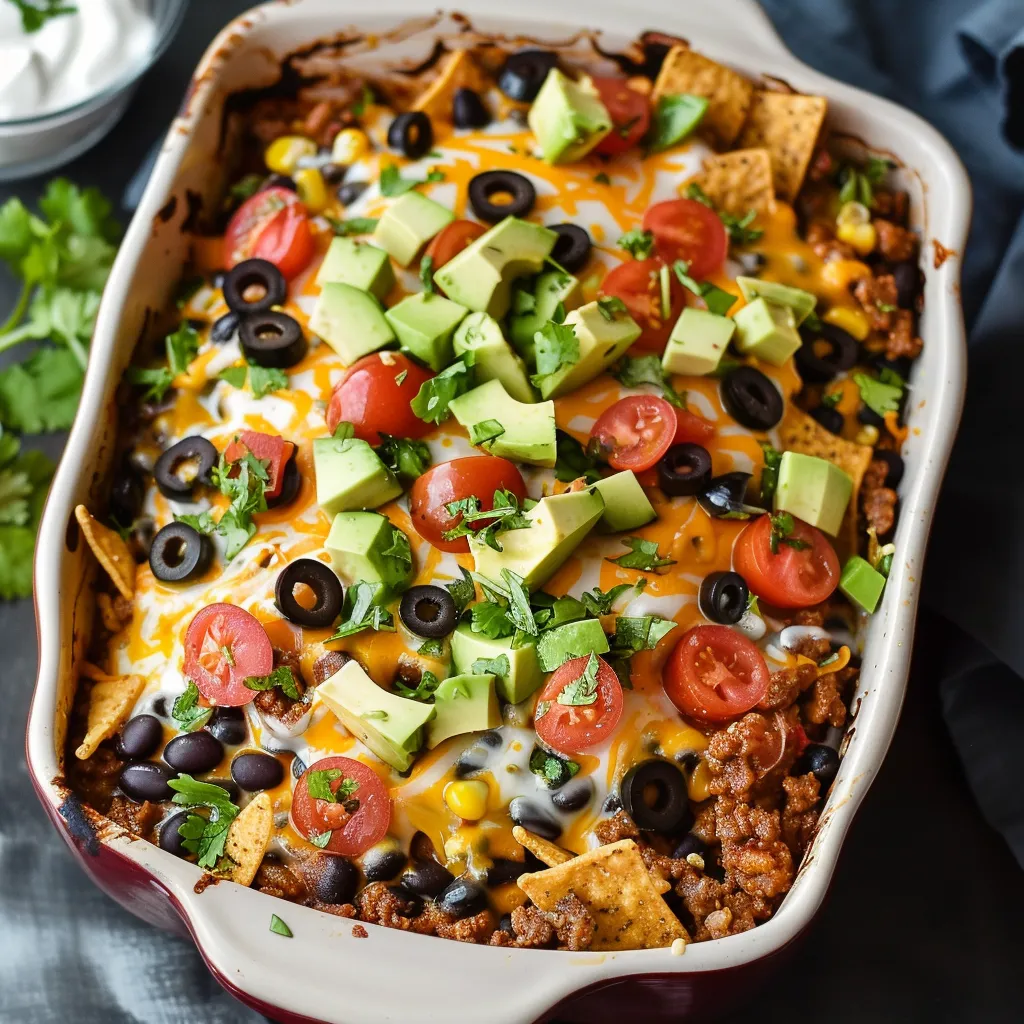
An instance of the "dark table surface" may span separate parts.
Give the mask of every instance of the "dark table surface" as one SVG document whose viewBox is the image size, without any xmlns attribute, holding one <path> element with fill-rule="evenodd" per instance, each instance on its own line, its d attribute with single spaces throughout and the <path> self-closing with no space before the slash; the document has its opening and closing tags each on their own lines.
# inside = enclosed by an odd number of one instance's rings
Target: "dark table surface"
<svg viewBox="0 0 1024 1024">
<path fill-rule="evenodd" d="M 1024 937 L 1024 877 L 1000 837 L 985 824 L 971 799 L 940 714 L 936 682 L 943 621 L 932 614 L 921 615 L 908 695 L 893 747 L 849 835 L 829 899 L 807 939 L 757 1009 L 771 1020 L 802 1016 L 836 1022 L 1017 1021 L 1024 1015 Z M 27 602 L 0 605 L 0 642 L 6 668 L 0 675 L 6 710 L 0 722 L 0 805 L 18 809 L 17 837 L 0 833 L 0 907 L 32 915 L 31 895 L 17 890 L 8 868 L 20 856 L 45 857 L 50 914 L 55 903 L 66 907 L 66 918 L 45 923 L 54 931 L 88 924 L 93 936 L 105 930 L 114 937 L 126 969 L 152 970 L 155 965 L 191 979 L 192 988 L 206 985 L 198 955 L 184 942 L 145 927 L 90 886 L 47 823 L 31 794 L 22 754 L 22 730 L 37 664 L 32 605 Z M 62 171 L 80 185 L 98 185 L 116 202 L 132 173 L 173 115 L 191 70 L 216 29 L 249 5 L 245 0 L 202 0 L 193 3 L 176 42 L 147 77 L 124 120 L 103 143 Z M 131 993 L 89 994 L 70 1016 L 58 1016 L 35 1001 L 33 1011 L 12 1009 L 0 995 L 0 1021 L 73 1020 L 76 1024 L 172 1020 L 154 1009 L 148 992 Z M 205 1021 L 249 1021 L 254 1016 L 221 995 L 210 981 Z M 11 194 L 32 202 L 43 182 L 31 180 L 0 188 L 0 203 Z M 62 435 L 28 441 L 59 456 Z M 13 302 L 10 280 L 0 279 L 0 311 Z M 14 961 L 6 956 L 0 959 L 0 992 Z M 731 1015 L 730 1022 L 748 1019 L 748 1011 Z"/>
</svg>

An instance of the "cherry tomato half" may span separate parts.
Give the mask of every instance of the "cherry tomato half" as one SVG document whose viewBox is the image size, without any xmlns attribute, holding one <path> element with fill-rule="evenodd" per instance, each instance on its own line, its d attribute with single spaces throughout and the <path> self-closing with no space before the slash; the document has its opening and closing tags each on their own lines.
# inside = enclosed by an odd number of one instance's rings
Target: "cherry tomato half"
<svg viewBox="0 0 1024 1024">
<path fill-rule="evenodd" d="M 435 236 L 426 249 L 425 255 L 432 259 L 432 269 L 435 271 L 444 265 L 476 239 L 483 235 L 488 230 L 485 226 L 473 221 L 459 219 L 450 223 Z"/>
<path fill-rule="evenodd" d="M 713 424 L 702 417 L 686 409 L 675 409 L 677 420 L 677 429 L 673 444 L 688 443 L 694 443 L 703 445 L 714 436 L 715 428 Z"/>
<path fill-rule="evenodd" d="M 248 450 L 257 460 L 268 462 L 268 480 L 264 489 L 265 498 L 273 498 L 279 496 L 283 480 L 284 469 L 296 446 L 277 435 L 267 434 L 246 430 L 228 445 L 224 452 L 225 460 L 230 463 L 241 459 Z M 236 470 L 232 475 L 238 475 Z"/>
<path fill-rule="evenodd" d="M 241 608 L 227 603 L 214 603 L 200 610 L 191 620 L 185 635 L 184 675 L 195 683 L 202 695 L 213 705 L 242 706 L 253 700 L 257 692 L 244 686 L 245 679 L 252 676 L 266 676 L 273 670 L 273 648 L 264 627 L 253 615 Z"/>
<path fill-rule="evenodd" d="M 648 208 L 643 218 L 643 229 L 653 233 L 658 256 L 668 264 L 680 259 L 688 263 L 690 276 L 701 281 L 723 265 L 728 249 L 728 237 L 722 221 L 715 212 L 696 200 L 681 198 L 657 203 Z"/>
<path fill-rule="evenodd" d="M 255 257 L 265 259 L 276 265 L 286 279 L 293 279 L 308 265 L 314 254 L 315 244 L 308 211 L 295 192 L 283 187 L 272 187 L 254 194 L 240 206 L 229 222 L 224 239 L 226 265 L 229 269 L 244 260 Z"/>
<path fill-rule="evenodd" d="M 296 830 L 309 840 L 330 832 L 330 839 L 322 848 L 326 853 L 354 856 L 362 853 L 382 840 L 387 833 L 391 817 L 391 805 L 387 788 L 376 773 L 362 762 L 345 757 L 335 756 L 321 759 L 308 768 L 296 783 L 292 798 L 291 821 Z M 330 776 L 320 776 L 319 782 L 328 786 L 333 795 L 345 785 L 343 796 L 332 801 L 311 797 L 308 788 L 310 776 L 315 772 L 329 772 Z"/>
<path fill-rule="evenodd" d="M 614 670 L 602 659 L 594 654 L 568 660 L 551 675 L 540 693 L 534 714 L 534 726 L 540 739 L 554 749 L 566 753 L 578 753 L 603 742 L 610 737 L 621 717 L 623 706 L 622 687 Z M 567 688 L 582 678 L 592 656 L 599 662 L 596 677 L 596 695 L 591 703 L 559 703 L 559 696 L 568 697 Z M 574 702 L 587 698 L 586 687 L 576 687 L 578 692 L 572 695 Z"/>
<path fill-rule="evenodd" d="M 639 142 L 647 132 L 650 125 L 651 115 L 650 103 L 647 96 L 629 87 L 627 79 L 614 77 L 599 77 L 592 80 L 604 105 L 608 111 L 613 124 L 612 130 L 595 148 L 595 152 L 608 155 L 615 155 L 623 152 Z"/>
<path fill-rule="evenodd" d="M 427 541 L 441 550 L 455 552 L 468 552 L 469 546 L 467 537 L 444 541 L 443 532 L 453 529 L 462 521 L 462 514 L 450 516 L 445 505 L 474 495 L 480 499 L 482 511 L 492 508 L 494 491 L 502 489 L 512 492 L 521 503 L 526 496 L 526 489 L 522 476 L 514 464 L 500 457 L 486 455 L 457 459 L 436 465 L 415 481 L 410 492 L 410 516 L 415 530 Z M 476 521 L 471 525 L 481 528 L 493 520 Z"/>
<path fill-rule="evenodd" d="M 756 645 L 741 634 L 726 626 L 716 625 L 701 625 L 691 629 L 677 642 L 664 669 L 664 687 L 669 698 L 680 711 L 694 719 L 717 722 L 738 716 L 754 707 L 766 693 L 771 678 L 763 657 Z"/>
<path fill-rule="evenodd" d="M 662 352 L 674 325 L 685 305 L 684 290 L 674 273 L 670 274 L 669 283 L 670 308 L 668 317 L 664 318 L 661 297 L 660 269 L 664 265 L 659 259 L 626 261 L 609 272 L 600 288 L 604 295 L 617 297 L 625 303 L 630 315 L 641 328 L 641 335 L 633 346 L 645 350 Z"/>
<path fill-rule="evenodd" d="M 429 431 L 430 426 L 414 414 L 410 405 L 423 383 L 434 375 L 401 353 L 386 352 L 366 356 L 352 365 L 334 391 L 327 409 L 327 426 L 332 433 L 341 421 L 350 421 L 355 429 L 355 436 L 373 445 L 380 444 L 379 432 L 402 438 L 420 438 Z"/>
<path fill-rule="evenodd" d="M 781 608 L 801 608 L 817 604 L 827 599 L 837 587 L 840 574 L 839 559 L 832 545 L 822 532 L 798 519 L 794 519 L 794 528 L 789 537 L 806 546 L 797 548 L 781 540 L 776 553 L 772 553 L 770 543 L 772 526 L 769 516 L 765 515 L 751 522 L 737 538 L 733 551 L 733 563 L 736 571 L 743 576 L 752 592 L 769 603 Z"/>
<path fill-rule="evenodd" d="M 611 467 L 617 470 L 643 471 L 654 466 L 675 441 L 678 426 L 676 409 L 662 398 L 651 395 L 636 395 L 620 399 L 601 414 L 591 431 L 591 439 L 596 442 Z"/>
</svg>

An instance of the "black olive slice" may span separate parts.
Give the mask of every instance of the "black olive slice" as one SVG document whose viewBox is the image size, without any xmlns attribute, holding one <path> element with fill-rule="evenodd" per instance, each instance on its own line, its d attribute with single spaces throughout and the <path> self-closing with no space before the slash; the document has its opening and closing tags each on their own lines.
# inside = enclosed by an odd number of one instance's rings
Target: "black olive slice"
<svg viewBox="0 0 1024 1024">
<path fill-rule="evenodd" d="M 576 271 L 584 265 L 589 257 L 592 243 L 588 232 L 578 225 L 570 223 L 555 224 L 549 228 L 559 235 L 551 254 L 551 260 L 571 273 Z"/>
<path fill-rule="evenodd" d="M 319 560 L 307 558 L 300 558 L 288 564 L 278 575 L 275 587 L 276 604 L 284 616 L 291 621 L 304 627 L 317 628 L 330 626 L 340 614 L 343 600 L 343 587 L 331 568 Z M 293 591 L 300 583 L 312 589 L 316 601 L 312 608 L 303 607 L 295 598 Z"/>
<path fill-rule="evenodd" d="M 271 188 L 284 188 L 290 191 L 297 191 L 297 186 L 295 181 L 291 176 L 275 172 L 268 175 L 261 183 L 257 191 L 261 192 Z"/>
<path fill-rule="evenodd" d="M 295 365 L 303 359 L 308 349 L 308 342 L 299 323 L 289 315 L 278 311 L 267 311 L 244 317 L 239 328 L 241 348 L 248 361 L 267 368 L 287 368 Z"/>
<path fill-rule="evenodd" d="M 340 202 L 344 205 L 348 205 L 356 201 L 359 197 L 369 186 L 369 182 L 365 181 L 354 181 L 342 184 L 337 190 L 337 195 Z"/>
<path fill-rule="evenodd" d="M 832 407 L 823 405 L 819 405 L 812 409 L 810 413 L 811 417 L 815 420 L 823 427 L 830 432 L 837 435 L 841 434 L 844 424 L 844 419 L 842 414 L 836 409 Z"/>
<path fill-rule="evenodd" d="M 112 484 L 109 499 L 109 511 L 121 526 L 128 527 L 132 525 L 141 512 L 144 499 L 144 487 L 137 473 L 126 463 L 116 475 Z"/>
<path fill-rule="evenodd" d="M 805 323 L 800 330 L 803 343 L 794 356 L 797 367 L 802 377 L 808 382 L 823 383 L 832 379 L 840 373 L 849 370 L 855 365 L 858 354 L 858 344 L 855 338 L 844 330 L 830 323 L 819 321 L 812 331 Z"/>
<path fill-rule="evenodd" d="M 793 775 L 801 775 L 809 773 L 813 773 L 821 785 L 823 793 L 830 786 L 838 773 L 840 759 L 837 751 L 833 748 L 823 744 L 810 744 L 805 749 L 791 771 Z"/>
<path fill-rule="evenodd" d="M 211 484 L 210 472 L 218 463 L 219 455 L 212 443 L 202 436 L 190 436 L 176 443 L 161 454 L 154 466 L 154 478 L 161 493 L 168 498 L 179 500 L 191 500 L 196 483 Z M 178 472 L 185 463 L 194 463 L 195 473 L 189 478 L 183 478 Z"/>
<path fill-rule="evenodd" d="M 210 338 L 213 342 L 220 344 L 231 340 L 237 332 L 240 324 L 240 313 L 230 311 L 217 319 L 211 327 Z"/>
<path fill-rule="evenodd" d="M 272 263 L 264 259 L 254 258 L 240 262 L 226 273 L 223 288 L 223 294 L 229 309 L 241 315 L 266 311 L 284 302 L 287 296 L 287 284 L 280 270 Z M 262 290 L 257 298 L 246 299 L 246 293 L 250 288 Z"/>
<path fill-rule="evenodd" d="M 185 523 L 173 522 L 162 528 L 153 540 L 149 554 L 149 564 L 155 577 L 164 582 L 182 582 L 202 574 L 208 567 L 212 558 L 213 548 L 210 540 Z"/>
<path fill-rule="evenodd" d="M 692 820 L 685 777 L 673 763 L 659 759 L 652 759 L 636 765 L 627 772 L 620 783 L 620 795 L 623 807 L 640 830 L 670 834 L 687 830 Z"/>
<path fill-rule="evenodd" d="M 452 115 L 454 125 L 459 128 L 483 128 L 491 122 L 491 116 L 479 94 L 469 88 L 460 88 L 454 93 Z"/>
<path fill-rule="evenodd" d="M 749 592 L 746 582 L 740 574 L 730 571 L 716 571 L 703 578 L 699 592 L 699 606 L 702 614 L 711 621 L 725 625 L 738 623 L 745 613 L 747 607 Z"/>
<path fill-rule="evenodd" d="M 535 98 L 550 70 L 557 65 L 557 56 L 550 51 L 531 49 L 509 55 L 498 76 L 498 88 L 511 99 L 520 102 L 530 102 Z"/>
<path fill-rule="evenodd" d="M 746 490 L 752 474 L 741 472 L 731 472 L 712 479 L 705 489 L 698 494 L 698 503 L 712 518 L 725 517 L 737 519 L 745 519 L 766 513 L 765 509 L 747 504 L 745 500 Z"/>
<path fill-rule="evenodd" d="M 709 452 L 702 446 L 692 443 L 681 443 L 671 447 L 659 461 L 657 465 L 660 487 L 668 496 L 687 496 L 696 494 L 706 487 L 711 478 L 712 462 Z"/>
<path fill-rule="evenodd" d="M 267 509 L 288 505 L 296 499 L 301 488 L 302 476 L 297 464 L 296 454 L 294 451 L 285 466 L 280 490 L 278 494 L 272 498 L 267 498 Z"/>
<path fill-rule="evenodd" d="M 426 638 L 438 639 L 449 635 L 458 624 L 458 615 L 453 598 L 445 588 L 430 585 L 419 585 L 411 588 L 404 593 L 399 608 L 400 617 L 405 626 L 415 635 Z"/>
<path fill-rule="evenodd" d="M 509 216 L 523 218 L 533 209 L 537 193 L 532 183 L 524 176 L 516 172 L 501 170 L 492 170 L 475 175 L 469 183 L 468 197 L 474 211 L 481 220 L 494 224 Z M 492 202 L 492 196 L 510 197 L 508 202 Z"/>
<path fill-rule="evenodd" d="M 390 124 L 387 137 L 388 145 L 410 159 L 419 159 L 431 149 L 434 139 L 433 127 L 428 115 L 421 111 L 412 111 L 399 114 Z"/>
<path fill-rule="evenodd" d="M 755 368 L 744 365 L 733 370 L 724 377 L 721 384 L 721 397 L 727 412 L 741 425 L 753 430 L 769 430 L 781 420 L 784 410 L 782 397 L 772 380 Z"/>
<path fill-rule="evenodd" d="M 897 291 L 897 303 L 900 308 L 914 310 L 917 303 L 917 298 L 922 286 L 922 274 L 916 262 L 903 262 L 892 267 L 892 274 Z"/>
<path fill-rule="evenodd" d="M 862 424 L 880 427 L 884 426 L 884 418 L 866 404 L 862 404 L 857 413 L 857 418 Z"/>
</svg>

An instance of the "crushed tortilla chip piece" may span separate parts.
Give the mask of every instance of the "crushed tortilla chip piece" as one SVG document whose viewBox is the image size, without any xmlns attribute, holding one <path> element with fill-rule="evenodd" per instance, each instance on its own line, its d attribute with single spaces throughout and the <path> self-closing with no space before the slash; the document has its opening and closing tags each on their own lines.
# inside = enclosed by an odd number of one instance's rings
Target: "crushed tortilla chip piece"
<svg viewBox="0 0 1024 1024">
<path fill-rule="evenodd" d="M 251 885 L 269 844 L 273 829 L 273 809 L 270 795 L 265 792 L 258 795 L 242 810 L 229 827 L 225 843 L 225 855 L 234 862 L 226 877 L 245 886 Z"/>
<path fill-rule="evenodd" d="M 689 940 L 687 932 L 658 892 L 633 840 L 626 839 L 585 852 L 560 865 L 520 876 L 518 886 L 543 911 L 554 911 L 558 901 L 572 892 L 582 901 L 595 921 L 594 937 L 590 948 L 596 952 L 668 947 L 678 938 Z"/>
<path fill-rule="evenodd" d="M 764 147 L 770 154 L 776 195 L 789 202 L 793 201 L 800 190 L 827 111 L 827 101 L 822 97 L 757 90 L 739 141 L 740 147 Z"/>
<path fill-rule="evenodd" d="M 103 525 L 91 515 L 85 505 L 78 505 L 75 509 L 75 517 L 90 548 L 105 571 L 122 595 L 129 600 L 133 599 L 137 565 L 124 540 L 113 530 Z"/>
<path fill-rule="evenodd" d="M 705 159 L 702 172 L 694 179 L 718 210 L 741 218 L 751 210 L 761 213 L 769 213 L 774 207 L 775 193 L 773 183 L 771 161 L 768 151 L 762 148 L 737 150 Z"/>
<path fill-rule="evenodd" d="M 146 685 L 144 677 L 135 675 L 114 678 L 105 676 L 94 683 L 90 693 L 86 735 L 75 752 L 77 759 L 87 760 L 96 750 L 102 742 L 112 737 L 128 717 Z M 83 672 L 89 678 L 94 678 Z"/>
<path fill-rule="evenodd" d="M 736 72 L 684 46 L 673 46 L 666 55 L 654 87 L 653 97 L 655 101 L 663 95 L 688 94 L 707 98 L 709 103 L 698 132 L 707 137 L 719 148 L 730 148 L 741 130 L 750 108 L 754 88 L 751 82 Z"/>
<path fill-rule="evenodd" d="M 451 121 L 453 99 L 456 91 L 462 88 L 468 88 L 481 93 L 487 89 L 487 83 L 482 72 L 468 52 L 464 50 L 456 50 L 450 54 L 439 75 L 415 101 L 411 109 L 415 111 L 422 111 L 432 118 Z"/>
<path fill-rule="evenodd" d="M 517 825 L 513 827 L 512 834 L 516 841 L 549 867 L 560 865 L 574 858 L 575 854 Z"/>
<path fill-rule="evenodd" d="M 853 481 L 851 496 L 837 539 L 840 557 L 844 559 L 857 551 L 858 495 L 864 475 L 872 459 L 873 449 L 869 446 L 846 440 L 828 431 L 809 415 L 790 403 L 778 429 L 780 443 L 783 450 L 789 450 L 826 459 L 844 471 Z"/>
<path fill-rule="evenodd" d="M 98 666 L 90 662 L 82 662 L 78 670 L 80 676 L 96 682 L 111 681 L 120 678 L 108 673 Z"/>
</svg>

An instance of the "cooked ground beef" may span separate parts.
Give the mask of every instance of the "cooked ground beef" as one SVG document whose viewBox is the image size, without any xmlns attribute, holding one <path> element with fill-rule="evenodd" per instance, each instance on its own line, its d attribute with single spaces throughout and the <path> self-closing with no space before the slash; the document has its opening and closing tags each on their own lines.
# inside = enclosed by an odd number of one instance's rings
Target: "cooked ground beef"
<svg viewBox="0 0 1024 1024">
<path fill-rule="evenodd" d="M 441 938 L 453 939 L 457 941 L 481 944 L 486 943 L 495 930 L 495 918 L 493 913 L 486 909 L 475 915 L 459 919 L 452 919 L 446 915 L 442 915 L 437 921 L 434 934 Z"/>
<path fill-rule="evenodd" d="M 352 904 L 329 904 L 316 901 L 311 904 L 313 908 L 342 918 L 351 919 L 355 918 L 359 915 L 356 907 Z"/>
<path fill-rule="evenodd" d="M 775 710 L 787 708 L 796 700 L 797 696 L 812 685 L 818 674 L 815 666 L 804 663 L 793 667 L 771 673 L 768 690 L 757 706 L 759 710 Z M 828 653 L 829 645 L 828 640 L 818 641 L 808 638 L 800 644 L 819 645 L 824 644 L 825 653 L 813 660 L 820 660 Z"/>
<path fill-rule="evenodd" d="M 905 225 L 909 212 L 909 194 L 904 191 L 891 191 L 875 188 L 873 192 L 873 198 L 872 211 L 877 218 L 883 218 L 887 221 L 899 225 Z"/>
<path fill-rule="evenodd" d="M 761 714 L 751 712 L 710 737 L 705 759 L 712 776 L 710 791 L 717 795 L 728 794 L 742 798 L 753 788 L 758 779 L 758 767 L 772 765 L 778 758 L 771 753 L 777 746 L 777 737 L 773 731 L 773 725 Z"/>
<path fill-rule="evenodd" d="M 895 521 L 895 511 L 898 499 L 897 491 L 887 487 L 882 487 L 876 489 L 863 491 L 861 503 L 865 518 L 870 526 L 874 527 L 879 537 L 885 536 L 893 528 Z"/>
<path fill-rule="evenodd" d="M 837 727 L 843 725 L 846 719 L 847 709 L 843 696 L 847 688 L 847 683 L 856 675 L 857 669 L 845 668 L 836 673 L 828 673 L 818 677 L 810 691 L 810 698 L 803 706 L 803 713 L 808 722 L 818 725 L 827 724 Z"/>
<path fill-rule="evenodd" d="M 300 876 L 278 861 L 265 858 L 258 869 L 253 885 L 261 892 L 294 902 L 304 902 L 307 898 L 306 887 Z"/>
<path fill-rule="evenodd" d="M 790 849 L 795 859 L 799 859 L 809 844 L 818 818 L 817 810 L 820 788 L 820 784 L 812 773 L 801 776 L 793 776 L 785 778 L 782 783 L 786 798 L 781 817 L 782 838 Z"/>
<path fill-rule="evenodd" d="M 639 831 L 627 813 L 623 810 L 618 810 L 612 818 L 600 821 L 594 827 L 593 832 L 601 845 L 608 845 L 627 838 L 638 839 L 640 835 Z"/>
<path fill-rule="evenodd" d="M 114 796 L 106 813 L 111 820 L 140 838 L 153 839 L 152 830 L 164 814 L 161 806 L 148 801 L 138 804 L 123 796 Z"/>
<path fill-rule="evenodd" d="M 889 263 L 905 262 L 914 258 L 917 251 L 918 239 L 914 233 L 888 220 L 878 217 L 873 221 L 877 234 L 877 249 Z"/>
<path fill-rule="evenodd" d="M 855 259 L 857 254 L 850 245 L 835 238 L 834 233 L 834 226 L 824 221 L 815 221 L 808 228 L 806 239 L 817 256 L 826 262 Z"/>
<path fill-rule="evenodd" d="M 739 842 L 723 841 L 721 852 L 721 863 L 726 872 L 727 881 L 732 881 L 749 895 L 770 898 L 780 896 L 790 889 L 794 875 L 793 859 L 789 849 L 781 839 L 768 840 L 753 838 Z"/>
<path fill-rule="evenodd" d="M 890 273 L 877 276 L 860 278 L 854 289 L 854 295 L 867 316 L 872 329 L 878 331 L 889 331 L 893 324 L 893 317 L 898 301 L 898 293 L 894 277 Z"/>
<path fill-rule="evenodd" d="M 910 310 L 898 310 L 892 314 L 892 327 L 888 334 L 885 351 L 887 359 L 892 360 L 903 358 L 916 359 L 923 347 L 923 340 L 916 335 L 914 315 Z"/>
</svg>

